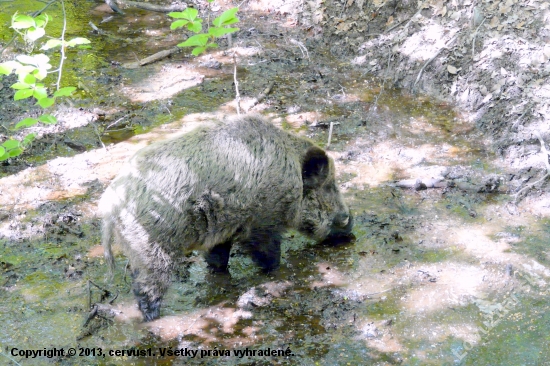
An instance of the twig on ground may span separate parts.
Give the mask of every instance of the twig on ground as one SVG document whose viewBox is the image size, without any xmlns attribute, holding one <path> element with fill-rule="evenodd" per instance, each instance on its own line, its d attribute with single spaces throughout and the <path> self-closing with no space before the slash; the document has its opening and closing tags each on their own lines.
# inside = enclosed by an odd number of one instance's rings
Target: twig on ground
<svg viewBox="0 0 550 366">
<path fill-rule="evenodd" d="M 99 141 L 101 144 L 104 150 L 105 148 L 106 150 L 106 147 L 104 143 L 102 142 L 101 137 L 101 136 L 97 127 L 98 126 L 94 124 L 93 127 L 94 125 L 94 132 L 95 132 L 97 136 Z"/>
<path fill-rule="evenodd" d="M 252 103 L 248 110 L 249 111 L 251 110 L 267 96 L 271 91 L 271 90 L 275 84 L 275 83 L 273 80 L 252 102 Z"/>
<path fill-rule="evenodd" d="M 241 8 L 242 5 L 247 1 L 249 0 L 244 0 L 236 7 Z"/>
<path fill-rule="evenodd" d="M 472 45 L 472 59 L 474 58 L 475 52 L 475 44 L 476 38 L 478 31 L 483 24 L 487 18 L 485 16 L 484 18 L 476 29 L 473 36 Z"/>
<path fill-rule="evenodd" d="M 309 61 L 310 59 L 309 54 L 307 49 L 304 44 L 296 40 L 292 39 L 290 39 L 290 43 L 294 44 L 294 45 L 298 46 L 302 53 L 303 57 L 305 56 Z"/>
<path fill-rule="evenodd" d="M 116 2 L 124 8 L 128 8 L 132 7 L 134 8 L 138 8 L 151 11 L 158 12 L 166 13 L 174 11 L 183 11 L 188 7 L 187 4 L 176 4 L 164 6 L 147 3 L 125 0 L 116 0 Z"/>
<path fill-rule="evenodd" d="M 181 48 L 175 47 L 174 48 L 167 50 L 160 51 L 156 53 L 141 60 L 138 57 L 134 52 L 134 55 L 137 61 L 123 64 L 123 67 L 130 69 L 134 69 L 163 59 L 181 51 Z"/>
<path fill-rule="evenodd" d="M 9 356 L 6 352 L 4 352 L 0 353 L 0 355 L 1 355 L 5 357 L 16 365 L 19 366 L 21 366 L 21 364 L 16 361 L 16 360 Z"/>
<path fill-rule="evenodd" d="M 98 308 L 95 304 L 92 308 L 85 321 L 83 327 L 86 327 L 91 320 L 97 315 Z"/>
<path fill-rule="evenodd" d="M 457 32 L 442 48 L 440 48 L 434 56 L 427 61 L 425 63 L 422 67 L 413 85 L 412 90 L 414 93 L 414 89 L 416 85 L 421 77 L 424 70 L 441 52 L 442 50 L 447 49 L 448 49 L 449 45 L 457 38 L 458 34 Z"/>
<path fill-rule="evenodd" d="M 113 126 L 117 124 L 124 119 L 128 117 L 126 115 L 122 117 L 117 120 L 106 127 L 105 130 L 107 130 Z"/>
<path fill-rule="evenodd" d="M 413 16 L 409 18 L 407 23 L 406 24 L 404 28 L 407 29 L 410 24 L 415 17 L 424 9 L 424 7 L 425 3 L 429 0 L 426 0 L 425 2 L 420 5 L 418 10 L 417 11 Z M 397 25 L 400 26 L 398 25 L 403 24 L 401 23 Z M 393 29 L 392 27 L 391 29 Z"/>
</svg>

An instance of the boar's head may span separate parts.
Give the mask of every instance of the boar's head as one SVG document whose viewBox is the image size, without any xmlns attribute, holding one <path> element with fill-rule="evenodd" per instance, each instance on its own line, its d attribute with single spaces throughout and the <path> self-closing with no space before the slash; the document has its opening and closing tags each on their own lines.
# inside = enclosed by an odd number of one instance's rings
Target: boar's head
<svg viewBox="0 0 550 366">
<path fill-rule="evenodd" d="M 319 241 L 340 243 L 354 239 L 351 231 L 353 224 L 353 219 L 347 206 L 344 201 L 335 181 L 335 174 L 334 163 L 321 148 L 313 146 L 308 149 L 304 156 L 302 166 L 303 195 L 300 231 L 305 234 Z"/>
</svg>

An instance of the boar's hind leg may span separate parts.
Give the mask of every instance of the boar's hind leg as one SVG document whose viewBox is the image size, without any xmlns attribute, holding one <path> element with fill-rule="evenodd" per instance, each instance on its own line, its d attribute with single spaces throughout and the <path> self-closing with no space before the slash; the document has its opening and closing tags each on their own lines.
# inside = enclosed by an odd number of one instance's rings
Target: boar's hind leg
<svg viewBox="0 0 550 366">
<path fill-rule="evenodd" d="M 246 245 L 247 248 L 250 252 L 254 261 L 266 272 L 272 271 L 278 267 L 280 263 L 281 249 L 280 247 L 281 243 L 281 234 L 277 231 L 266 230 L 265 229 L 253 229 Z"/>
<path fill-rule="evenodd" d="M 217 245 L 210 249 L 210 250 L 205 256 L 205 260 L 210 268 L 214 272 L 226 272 L 228 264 L 230 253 L 232 245 L 232 241 L 230 240 L 223 243 Z"/>
</svg>

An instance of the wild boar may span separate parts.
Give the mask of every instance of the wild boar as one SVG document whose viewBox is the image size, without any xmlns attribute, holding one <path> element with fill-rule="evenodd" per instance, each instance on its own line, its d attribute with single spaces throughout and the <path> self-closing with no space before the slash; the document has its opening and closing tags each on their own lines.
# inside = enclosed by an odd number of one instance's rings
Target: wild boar
<svg viewBox="0 0 550 366">
<path fill-rule="evenodd" d="M 348 238 L 351 234 L 352 218 L 335 182 L 334 163 L 323 150 L 306 139 L 284 132 L 257 114 L 215 122 L 208 127 L 200 127 L 180 137 L 152 144 L 136 153 L 107 189 L 101 199 L 99 208 L 103 221 L 102 241 L 106 260 L 112 271 L 115 265 L 110 245 L 115 237 L 130 262 L 134 294 L 146 322 L 159 317 L 161 301 L 169 285 L 172 268 L 194 249 L 205 252 L 205 260 L 214 271 L 226 271 L 232 243 L 241 242 L 264 271 L 271 271 L 279 265 L 281 236 L 285 229 L 293 228 L 319 241 L 336 238 Z"/>
</svg>

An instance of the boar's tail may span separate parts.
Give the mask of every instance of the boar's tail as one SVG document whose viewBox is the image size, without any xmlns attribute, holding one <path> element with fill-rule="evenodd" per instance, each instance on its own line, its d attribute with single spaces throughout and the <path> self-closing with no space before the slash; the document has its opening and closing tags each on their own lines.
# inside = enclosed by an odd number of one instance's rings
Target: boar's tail
<svg viewBox="0 0 550 366">
<path fill-rule="evenodd" d="M 105 218 L 103 224 L 102 239 L 102 243 L 104 250 L 104 255 L 107 265 L 108 265 L 109 277 L 112 278 L 114 273 L 115 265 L 114 258 L 112 252 L 111 244 L 112 244 L 114 221 L 110 218 Z"/>
</svg>

